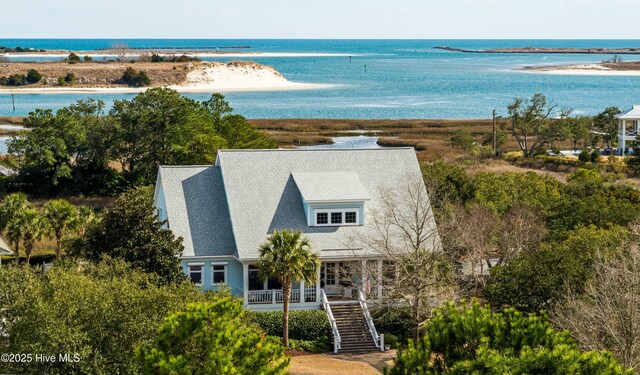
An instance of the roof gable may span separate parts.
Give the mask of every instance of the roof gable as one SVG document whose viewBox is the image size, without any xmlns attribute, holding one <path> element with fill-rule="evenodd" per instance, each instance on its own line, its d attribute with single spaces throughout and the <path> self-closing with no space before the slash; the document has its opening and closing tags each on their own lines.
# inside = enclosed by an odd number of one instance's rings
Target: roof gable
<svg viewBox="0 0 640 375">
<path fill-rule="evenodd" d="M 158 181 L 161 186 L 156 188 L 156 192 L 161 191 L 165 198 L 167 219 L 170 227 L 174 234 L 183 238 L 184 250 L 183 256 L 202 256 L 237 255 L 230 221 L 228 207 L 223 185 L 220 168 L 209 166 L 187 166 L 185 167 L 160 167 Z M 156 202 L 160 201 L 157 196 Z"/>
<path fill-rule="evenodd" d="M 353 171 L 349 172 L 292 172 L 291 174 L 303 198 L 307 202 L 328 202 L 351 201 L 364 201 L 370 199 L 369 193 L 360 180 L 356 172 Z"/>
</svg>

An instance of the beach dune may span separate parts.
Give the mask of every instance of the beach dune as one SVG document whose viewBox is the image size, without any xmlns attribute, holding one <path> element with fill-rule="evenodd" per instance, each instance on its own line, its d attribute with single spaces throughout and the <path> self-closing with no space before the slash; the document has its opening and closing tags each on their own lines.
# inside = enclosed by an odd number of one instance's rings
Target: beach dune
<svg viewBox="0 0 640 375">
<path fill-rule="evenodd" d="M 201 62 L 179 65 L 179 69 L 171 70 L 172 66 L 168 65 L 161 68 L 159 64 L 148 64 L 143 67 L 140 63 L 133 65 L 141 70 L 146 68 L 153 82 L 152 87 L 168 87 L 183 93 L 249 91 L 304 90 L 329 88 L 335 85 L 296 82 L 290 81 L 273 67 L 252 62 L 244 61 L 231 61 L 229 62 Z M 19 87 L 0 87 L 0 94 L 71 93 L 84 93 L 88 92 L 107 93 L 136 93 L 144 91 L 150 87 L 135 88 L 116 83 L 125 67 L 112 64 L 104 64 L 94 69 L 88 69 L 85 64 L 78 64 L 74 66 L 64 66 L 64 69 L 75 69 L 79 84 L 68 86 L 59 86 L 52 84 L 36 84 Z M 51 82 L 52 77 L 46 77 L 43 81 Z M 36 69 L 45 64 L 35 63 Z"/>
</svg>

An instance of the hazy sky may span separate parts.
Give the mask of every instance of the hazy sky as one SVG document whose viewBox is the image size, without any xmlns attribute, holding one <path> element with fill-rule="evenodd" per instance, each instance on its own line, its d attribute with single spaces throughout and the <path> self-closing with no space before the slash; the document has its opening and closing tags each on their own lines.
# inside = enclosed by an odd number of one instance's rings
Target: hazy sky
<svg viewBox="0 0 640 375">
<path fill-rule="evenodd" d="M 640 0 L 154 0 L 0 0 L 3 16 L 0 25 L 0 38 L 260 38 L 504 38 L 567 38 L 640 39 L 640 24 L 636 21 L 640 13 Z"/>
</svg>

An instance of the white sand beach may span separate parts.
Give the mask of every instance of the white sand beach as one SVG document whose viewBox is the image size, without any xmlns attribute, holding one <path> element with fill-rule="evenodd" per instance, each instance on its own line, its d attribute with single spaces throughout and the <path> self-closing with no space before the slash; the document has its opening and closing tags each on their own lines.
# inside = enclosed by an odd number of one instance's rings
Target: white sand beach
<svg viewBox="0 0 640 375">
<path fill-rule="evenodd" d="M 591 64 L 582 64 L 558 66 L 527 67 L 523 69 L 517 69 L 518 72 L 538 74 L 559 75 L 572 75 L 595 76 L 640 76 L 640 70 L 616 70 L 596 63 Z"/>
<path fill-rule="evenodd" d="M 293 82 L 287 79 L 273 67 L 249 62 L 231 62 L 227 63 L 213 62 L 205 62 L 200 64 L 187 74 L 186 81 L 180 84 L 166 86 L 179 92 L 186 93 L 229 92 L 246 91 L 271 91 L 324 89 L 338 86 L 336 85 Z M 39 87 L 17 88 L 0 88 L 0 93 L 11 94 L 42 94 L 81 93 L 111 93 L 115 94 L 130 93 L 137 93 L 145 91 L 148 87 L 139 88 L 131 87 Z"/>
</svg>

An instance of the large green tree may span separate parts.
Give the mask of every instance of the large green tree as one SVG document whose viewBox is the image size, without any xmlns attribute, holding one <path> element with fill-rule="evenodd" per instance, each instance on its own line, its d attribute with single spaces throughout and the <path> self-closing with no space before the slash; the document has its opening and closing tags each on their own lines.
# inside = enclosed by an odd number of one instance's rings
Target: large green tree
<svg viewBox="0 0 640 375">
<path fill-rule="evenodd" d="M 217 148 L 224 147 L 224 140 L 209 127 L 207 113 L 198 102 L 182 96 L 177 91 L 164 88 L 152 88 L 138 95 L 131 100 L 117 100 L 110 113 L 117 119 L 119 139 L 117 143 L 116 152 L 125 171 L 142 182 L 150 183 L 154 181 L 158 166 L 166 164 L 201 164 L 212 163 Z"/>
<path fill-rule="evenodd" d="M 289 360 L 284 354 L 284 348 L 281 344 L 269 337 L 265 337 L 258 327 L 249 323 L 241 302 L 231 297 L 216 297 L 212 302 L 187 305 L 186 309 L 168 316 L 158 331 L 158 337 L 151 348 L 140 347 L 135 354 L 143 366 L 142 374 L 157 375 L 168 374 L 185 375 L 230 374 L 265 375 L 286 374 Z"/>
<path fill-rule="evenodd" d="M 481 306 L 477 301 L 469 305 L 462 304 L 449 303 L 435 310 L 434 316 L 427 324 L 425 337 L 416 343 L 410 342 L 408 349 L 399 349 L 394 365 L 387 373 L 392 375 L 453 374 L 571 374 L 579 375 L 632 374 L 633 370 L 627 370 L 607 352 L 582 352 L 568 332 L 556 332 L 545 316 L 525 315 L 514 309 L 508 309 L 501 312 L 492 312 L 488 306 Z"/>
<path fill-rule="evenodd" d="M 538 92 L 529 99 L 516 98 L 513 103 L 507 107 L 511 123 L 511 131 L 525 157 L 531 157 L 542 150 L 544 146 L 561 139 L 565 138 L 565 130 L 563 124 L 563 119 L 568 117 L 568 111 L 562 111 L 560 115 L 560 120 L 552 120 L 551 116 L 557 108 L 556 104 L 548 102 L 546 97 Z"/>
<path fill-rule="evenodd" d="M 526 312 L 537 312 L 554 308 L 561 301 L 567 289 L 580 294 L 584 287 L 594 276 L 594 260 L 600 255 L 606 255 L 618 250 L 628 234 L 627 230 L 618 226 L 606 229 L 591 226 L 579 228 L 569 233 L 567 238 L 563 241 L 544 244 L 537 249 L 522 254 L 514 259 L 510 263 L 497 266 L 491 269 L 491 277 L 484 292 L 486 298 L 492 305 L 500 307 L 510 306 Z"/>
<path fill-rule="evenodd" d="M 184 278 L 184 274 L 180 265 L 179 259 L 183 251 L 182 238 L 176 238 L 171 230 L 164 227 L 164 223 L 158 220 L 153 203 L 152 191 L 150 187 L 132 189 L 118 198 L 113 208 L 104 214 L 102 220 L 88 230 L 84 239 L 76 243 L 75 247 L 80 256 L 97 263 L 105 256 L 123 259 L 129 263 L 135 268 L 157 274 L 162 282 L 167 283 L 181 282 Z"/>
<path fill-rule="evenodd" d="M 2 372 L 28 374 L 140 374 L 142 369 L 135 357 L 134 350 L 138 347 L 148 347 L 157 337 L 157 330 L 165 316 L 183 309 L 188 303 L 204 301 L 206 297 L 199 288 L 186 281 L 178 284 L 160 285 L 155 275 L 130 269 L 124 262 L 111 259 L 95 265 L 85 262 L 77 264 L 66 261 L 58 262 L 45 273 L 30 267 L 0 267 L 0 311 L 2 311 L 3 351 L 10 353 L 40 353 L 53 354 L 57 357 L 55 362 L 36 361 L 34 356 L 31 362 L 2 363 Z M 61 361 L 58 355 L 68 353 L 70 361 Z"/>
<path fill-rule="evenodd" d="M 318 255 L 312 252 L 309 241 L 303 237 L 300 231 L 291 231 L 285 229 L 274 231 L 259 249 L 260 257 L 259 266 L 260 274 L 263 279 L 277 278 L 282 285 L 283 305 L 283 341 L 285 346 L 289 345 L 288 332 L 289 306 L 293 281 L 303 281 L 307 283 L 312 283 L 316 281 L 320 262 Z"/>
<path fill-rule="evenodd" d="M 607 107 L 604 111 L 595 116 L 593 122 L 595 128 L 599 130 L 602 139 L 608 147 L 612 147 L 617 141 L 618 125 L 618 121 L 617 117 L 621 112 L 618 107 Z"/>
</svg>

